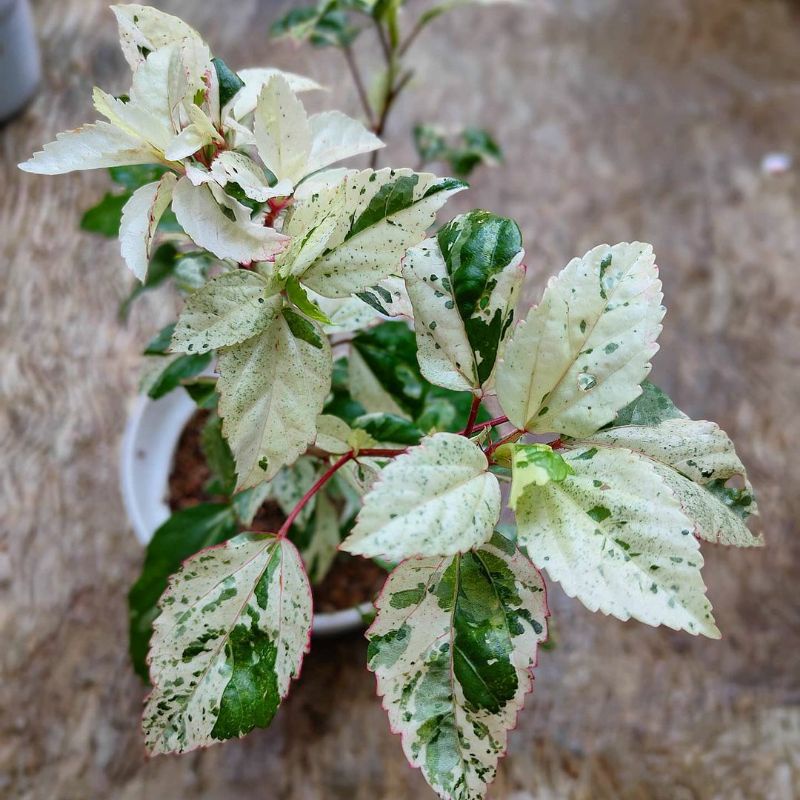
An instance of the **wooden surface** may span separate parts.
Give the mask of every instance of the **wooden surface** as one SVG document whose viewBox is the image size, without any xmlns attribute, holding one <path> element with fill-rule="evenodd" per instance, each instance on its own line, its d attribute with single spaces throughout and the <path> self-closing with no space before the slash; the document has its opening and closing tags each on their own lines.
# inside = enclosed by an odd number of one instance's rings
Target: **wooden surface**
<svg viewBox="0 0 800 800">
<path fill-rule="evenodd" d="M 781 800 L 800 796 L 799 444 L 800 440 L 800 4 L 784 0 L 534 0 L 529 8 L 467 9 L 440 23 L 418 44 L 419 73 L 438 80 L 407 95 L 391 128 L 394 164 L 413 163 L 405 131 L 415 119 L 491 124 L 505 147 L 510 165 L 481 173 L 450 211 L 478 205 L 518 218 L 527 237 L 530 301 L 537 297 L 546 276 L 596 243 L 635 238 L 655 243 L 669 310 L 654 376 L 690 415 L 715 419 L 733 436 L 759 490 L 767 549 L 746 553 L 705 546 L 707 583 L 724 639 L 718 643 L 590 614 L 552 587 L 556 648 L 542 655 L 535 683 L 491 796 L 511 800 L 563 798 L 708 798 Z M 142 559 L 119 500 L 116 472 L 120 431 L 135 387 L 139 345 L 168 318 L 173 300 L 163 296 L 144 302 L 127 328 L 118 326 L 114 308 L 130 283 L 114 245 L 76 232 L 77 214 L 108 186 L 101 172 L 49 178 L 24 175 L 13 166 L 58 131 L 91 118 L 91 85 L 122 92 L 128 87 L 110 12 L 95 0 L 40 0 L 34 3 L 45 57 L 45 85 L 25 115 L 0 132 L 0 454 L 0 530 L 0 796 L 44 799 L 239 798 L 406 800 L 431 797 L 420 776 L 408 768 L 376 699 L 360 637 L 316 644 L 300 679 L 271 729 L 188 757 L 145 760 L 137 723 L 144 690 L 127 665 L 125 595 Z M 315 103 L 356 111 L 355 96 L 338 56 L 269 43 L 264 32 L 280 6 L 248 0 L 218 4 L 172 0 L 158 5 L 188 18 L 233 67 L 270 63 L 310 74 L 333 88 Z M 796 168 L 780 177 L 761 174 L 760 158 L 772 149 L 793 152 Z"/>
</svg>

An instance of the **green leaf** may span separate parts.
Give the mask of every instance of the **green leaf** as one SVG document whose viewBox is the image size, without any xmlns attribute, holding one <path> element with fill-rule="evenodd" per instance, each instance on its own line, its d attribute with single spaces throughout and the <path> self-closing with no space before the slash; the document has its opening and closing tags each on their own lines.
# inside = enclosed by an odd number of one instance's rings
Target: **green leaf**
<svg viewBox="0 0 800 800">
<path fill-rule="evenodd" d="M 353 398 L 350 392 L 348 378 L 348 361 L 345 356 L 336 360 L 333 365 L 331 392 L 323 409 L 324 414 L 333 415 L 350 424 L 358 417 L 367 412 L 364 406 Z"/>
<path fill-rule="evenodd" d="M 357 417 L 353 422 L 354 426 L 364 430 L 378 442 L 402 445 L 418 445 L 424 433 L 407 419 L 396 415 L 383 413 L 373 413 Z"/>
<path fill-rule="evenodd" d="M 387 276 L 399 273 L 401 261 L 408 247 L 420 241 L 435 218 L 436 213 L 453 194 L 465 188 L 463 183 L 405 169 L 397 170 L 384 169 L 376 172 L 371 170 L 349 173 L 339 184 L 302 197 L 291 210 L 284 230 L 289 236 L 301 237 L 301 244 L 290 248 L 276 260 L 282 275 L 294 274 L 304 284 L 324 297 L 344 297 L 376 285 Z M 310 231 L 316 234 L 305 243 Z"/>
<path fill-rule="evenodd" d="M 577 597 L 590 611 L 598 611 L 626 620 L 632 617 L 650 625 L 662 625 L 715 638 L 719 637 L 700 572 L 703 562 L 697 539 L 692 534 L 694 527 L 666 482 L 648 458 L 623 448 L 581 446 L 563 456 L 575 473 L 562 481 L 528 487 L 517 501 L 518 540 L 538 567 L 545 570 L 572 597 Z"/>
<path fill-rule="evenodd" d="M 542 486 L 552 481 L 561 482 L 574 473 L 572 467 L 547 444 L 525 444 L 515 443 L 502 446 L 495 451 L 496 457 L 502 458 L 507 455 L 511 461 L 513 479 L 508 505 L 515 510 L 519 499 L 529 486 Z"/>
<path fill-rule="evenodd" d="M 211 350 L 240 343 L 263 331 L 278 314 L 282 306 L 283 300 L 266 279 L 251 271 L 237 269 L 214 278 L 187 298 L 185 307 L 180 316 L 172 340 L 171 350 L 186 353 L 201 353 Z"/>
<path fill-rule="evenodd" d="M 326 47 L 330 46 L 343 47 L 351 43 L 360 33 L 359 29 L 349 24 L 347 15 L 335 9 L 337 3 L 322 3 L 319 7 L 312 6 L 296 8 L 291 10 L 272 25 L 270 31 L 271 37 L 289 37 L 299 41 L 307 41 L 314 47 Z"/>
<path fill-rule="evenodd" d="M 478 390 L 491 385 L 495 366 L 502 344 L 513 318 L 513 309 L 524 272 L 521 264 L 524 253 L 519 229 L 514 221 L 482 211 L 474 211 L 457 217 L 439 231 L 438 236 L 410 249 L 403 263 L 403 274 L 414 311 L 418 353 L 422 374 L 431 382 L 453 390 Z"/>
<path fill-rule="evenodd" d="M 221 59 L 216 57 L 211 59 L 217 75 L 219 87 L 219 104 L 222 109 L 229 103 L 244 85 L 242 79 Z"/>
<path fill-rule="evenodd" d="M 222 422 L 219 416 L 212 414 L 204 425 L 201 434 L 200 442 L 202 450 L 219 491 L 211 494 L 218 493 L 228 495 L 233 493 L 236 482 L 236 476 L 234 459 L 227 442 L 222 434 Z"/>
<path fill-rule="evenodd" d="M 454 434 L 440 433 L 423 439 L 420 445 L 393 460 L 382 472 L 381 479 L 366 496 L 355 527 L 340 548 L 352 554 L 398 561 L 413 555 L 447 555 L 465 551 L 488 540 L 500 516 L 500 491 L 497 478 L 488 471 L 488 463 L 481 449 L 467 438 Z"/>
<path fill-rule="evenodd" d="M 607 428 L 631 425 L 657 425 L 668 419 L 686 418 L 685 414 L 677 408 L 666 393 L 648 380 L 644 380 L 641 385 L 642 393 L 628 405 L 621 409 L 613 421 Z"/>
<path fill-rule="evenodd" d="M 414 142 L 417 153 L 421 161 L 426 164 L 441 159 L 447 152 L 448 148 L 444 134 L 436 126 L 428 125 L 418 124 L 414 126 L 413 133 Z"/>
<path fill-rule="evenodd" d="M 240 344 L 221 349 L 218 359 L 219 380 L 217 385 L 220 396 L 219 412 L 223 419 L 223 430 L 236 459 L 239 488 L 247 488 L 274 477 L 282 466 L 295 460 L 314 439 L 316 432 L 316 419 L 321 412 L 330 388 L 331 374 L 331 353 L 327 337 L 318 333 L 321 347 L 296 337 L 283 314 L 275 317 L 261 333 Z"/>
<path fill-rule="evenodd" d="M 145 185 L 158 180 L 168 171 L 166 166 L 155 164 L 138 165 L 111 167 L 109 170 L 110 177 L 115 183 L 132 193 L 135 190 Z"/>
<path fill-rule="evenodd" d="M 314 303 L 309 299 L 305 290 L 293 276 L 290 276 L 286 283 L 286 291 L 288 299 L 304 314 L 308 317 L 323 324 L 332 324 L 327 315 Z"/>
<path fill-rule="evenodd" d="M 131 196 L 131 192 L 118 195 L 107 193 L 99 203 L 86 211 L 83 215 L 80 222 L 80 228 L 85 231 L 113 238 L 118 237 L 123 208 Z"/>
<path fill-rule="evenodd" d="M 198 505 L 176 512 L 156 531 L 147 547 L 145 559 L 141 574 L 128 594 L 129 614 L 129 646 L 134 669 L 143 679 L 148 680 L 146 657 L 152 631 L 152 622 L 158 614 L 157 601 L 167 586 L 168 578 L 181 567 L 182 562 L 204 548 L 218 544 L 235 535 L 237 528 L 230 506 L 223 504 L 208 504 Z"/>
<path fill-rule="evenodd" d="M 218 396 L 216 390 L 216 385 L 217 379 L 212 376 L 203 376 L 183 383 L 184 388 L 199 408 L 212 410 L 216 409 L 218 402 Z"/>
<path fill-rule="evenodd" d="M 497 164 L 503 160 L 502 152 L 498 144 L 486 130 L 475 128 L 467 128 L 462 132 L 463 146 L 451 148 L 447 154 L 447 159 L 453 173 L 458 177 L 465 178 L 469 176 L 475 168 L 482 164 Z"/>
<path fill-rule="evenodd" d="M 196 355 L 189 355 L 169 356 L 164 359 L 164 365 L 148 383 L 147 393 L 150 398 L 157 399 L 167 394 L 179 386 L 187 379 L 197 376 L 210 366 L 214 356 L 213 352 Z"/>
<path fill-rule="evenodd" d="M 376 673 L 378 687 L 393 730 L 401 734 L 405 754 L 412 766 L 420 768 L 429 784 L 443 798 L 481 798 L 495 774 L 497 763 L 506 750 L 507 732 L 514 727 L 526 694 L 532 689 L 531 671 L 537 662 L 537 647 L 546 637 L 547 606 L 543 581 L 531 563 L 506 539 L 496 532 L 490 542 L 473 551 L 452 557 L 406 560 L 392 572 L 377 602 L 379 614 L 369 630 L 368 667 Z"/>
<path fill-rule="evenodd" d="M 655 425 L 626 425 L 599 432 L 586 440 L 587 444 L 628 448 L 652 460 L 657 471 L 673 491 L 684 511 L 694 524 L 694 533 L 702 539 L 722 544 L 744 547 L 760 546 L 763 542 L 760 536 L 755 536 L 746 528 L 745 521 L 749 516 L 758 514 L 755 498 L 744 468 L 729 437 L 712 422 L 691 420 L 683 416 L 667 418 Z"/>
<path fill-rule="evenodd" d="M 121 319 L 125 320 L 129 313 L 132 303 L 145 292 L 161 285 L 169 278 L 174 275 L 178 264 L 177 258 L 179 254 L 178 250 L 170 243 L 164 243 L 156 249 L 150 260 L 144 283 L 137 282 L 129 295 L 121 304 L 118 312 Z"/>
<path fill-rule="evenodd" d="M 160 602 L 161 613 L 155 622 L 150 653 L 150 673 L 154 688 L 145 707 L 143 724 L 146 746 L 151 754 L 184 752 L 242 735 L 270 723 L 293 678 L 298 676 L 304 653 L 308 651 L 312 617 L 311 591 L 297 549 L 287 539 L 249 533 L 243 534 L 218 547 L 206 549 L 188 560 L 174 577 Z"/>
<path fill-rule="evenodd" d="M 582 258 L 573 259 L 547 286 L 541 302 L 514 331 L 497 374 L 497 395 L 502 409 L 516 427 L 532 432 L 555 432 L 575 437 L 589 435 L 614 419 L 618 412 L 641 393 L 640 384 L 650 370 L 650 359 L 658 349 L 656 342 L 664 313 L 661 286 L 651 245 L 638 243 L 597 246 Z"/>
<path fill-rule="evenodd" d="M 171 323 L 160 330 L 150 341 L 143 352 L 143 354 L 148 356 L 167 355 L 169 346 L 177 323 Z"/>
<path fill-rule="evenodd" d="M 309 344 L 315 348 L 319 349 L 323 348 L 323 336 L 319 330 L 311 321 L 296 313 L 288 307 L 282 308 L 282 314 L 293 336 Z"/>
</svg>

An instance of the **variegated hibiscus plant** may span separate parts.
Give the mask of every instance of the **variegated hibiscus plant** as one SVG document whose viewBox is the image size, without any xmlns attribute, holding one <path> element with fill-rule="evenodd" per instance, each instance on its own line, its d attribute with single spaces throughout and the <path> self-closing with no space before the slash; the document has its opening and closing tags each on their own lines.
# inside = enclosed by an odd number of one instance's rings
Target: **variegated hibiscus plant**
<svg viewBox="0 0 800 800">
<path fill-rule="evenodd" d="M 368 665 L 407 757 L 441 798 L 483 798 L 531 684 L 538 648 L 548 636 L 545 574 L 592 611 L 718 638 L 701 573 L 703 542 L 749 547 L 761 544 L 744 523 L 757 510 L 750 485 L 730 440 L 714 423 L 690 419 L 647 379 L 665 311 L 652 247 L 637 242 L 597 246 L 552 277 L 539 303 L 518 323 L 516 303 L 525 270 L 520 230 L 513 220 L 480 210 L 461 214 L 429 234 L 438 211 L 465 183 L 409 169 L 331 168 L 332 164 L 382 147 L 374 129 L 333 110 L 309 116 L 297 94 L 315 88 L 313 81 L 272 69 L 232 70 L 182 21 L 141 5 L 114 7 L 134 82 L 122 98 L 94 90 L 100 121 L 61 135 L 21 167 L 43 175 L 110 166 L 128 189 L 119 230 L 123 259 L 144 285 L 169 272 L 185 291 L 184 311 L 147 349 L 159 366 L 149 388 L 183 386 L 213 414 L 203 438 L 220 483 L 229 484 L 231 503 L 180 512 L 156 534 L 131 597 L 133 658 L 153 683 L 142 725 L 150 753 L 183 753 L 269 724 L 310 646 L 313 580 L 324 574 L 338 550 L 380 561 L 390 570 L 368 634 Z M 275 533 L 246 532 L 264 499 L 277 497 L 287 517 Z M 300 20 L 325 30 L 329 4 Z"/>
</svg>

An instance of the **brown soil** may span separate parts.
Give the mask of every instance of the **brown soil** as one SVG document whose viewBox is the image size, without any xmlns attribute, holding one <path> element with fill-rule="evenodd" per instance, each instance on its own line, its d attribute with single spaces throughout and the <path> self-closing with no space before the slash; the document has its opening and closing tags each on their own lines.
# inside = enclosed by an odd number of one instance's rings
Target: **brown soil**
<svg viewBox="0 0 800 800">
<path fill-rule="evenodd" d="M 352 607 L 374 599 L 382 587 L 386 574 L 384 570 L 372 561 L 340 553 L 323 581 L 313 588 L 315 611 L 331 612 Z M 207 493 L 206 487 L 211 477 L 200 443 L 201 432 L 208 415 L 207 411 L 201 410 L 196 412 L 187 424 L 179 440 L 169 481 L 169 503 L 174 512 L 202 502 L 224 502 L 224 497 Z M 266 501 L 247 530 L 270 532 L 278 529 L 286 517 L 274 501 Z"/>
</svg>

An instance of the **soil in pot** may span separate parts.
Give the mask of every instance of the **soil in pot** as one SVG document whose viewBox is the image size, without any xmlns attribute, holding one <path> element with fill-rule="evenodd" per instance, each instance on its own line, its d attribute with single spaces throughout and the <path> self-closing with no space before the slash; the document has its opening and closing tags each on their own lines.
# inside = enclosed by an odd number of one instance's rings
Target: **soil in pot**
<svg viewBox="0 0 800 800">
<path fill-rule="evenodd" d="M 169 480 L 169 505 L 174 512 L 202 502 L 225 502 L 225 497 L 209 494 L 206 489 L 212 477 L 201 447 L 201 434 L 209 412 L 200 409 L 190 419 L 181 435 L 176 450 Z M 315 610 L 319 612 L 333 612 L 353 607 L 375 599 L 386 578 L 386 572 L 372 561 L 340 553 L 325 578 L 313 588 Z M 261 508 L 253 522 L 247 529 L 268 532 L 277 530 L 286 517 L 275 502 L 267 501 Z"/>
</svg>

